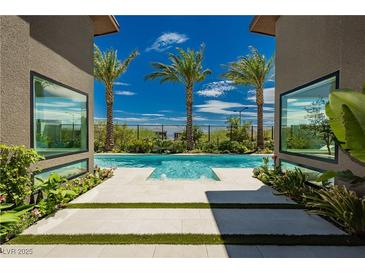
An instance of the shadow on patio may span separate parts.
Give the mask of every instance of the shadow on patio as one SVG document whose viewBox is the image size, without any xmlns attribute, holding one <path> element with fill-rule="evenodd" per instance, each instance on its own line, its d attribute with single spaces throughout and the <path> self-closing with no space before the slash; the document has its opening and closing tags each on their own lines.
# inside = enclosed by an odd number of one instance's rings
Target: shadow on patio
<svg viewBox="0 0 365 274">
<path fill-rule="evenodd" d="M 255 204 L 260 204 L 260 208 L 244 209 L 234 208 L 230 209 L 212 208 L 206 215 L 201 217 L 207 221 L 206 227 L 212 227 L 213 224 L 208 222 L 215 222 L 216 233 L 222 234 L 223 240 L 225 235 L 233 235 L 248 236 L 258 235 L 257 244 L 253 239 L 253 243 L 242 246 L 225 244 L 225 248 L 228 257 L 263 257 L 263 254 L 257 246 L 265 244 L 259 240 L 264 238 L 277 237 L 275 241 L 280 241 L 280 237 L 284 235 L 284 240 L 283 244 L 285 245 L 285 237 L 289 235 L 303 237 L 308 237 L 322 235 L 342 235 L 345 233 L 320 217 L 315 215 L 311 215 L 302 209 L 291 208 L 287 209 L 273 208 L 271 204 L 282 203 L 294 204 L 284 196 L 273 195 L 271 187 L 263 186 L 257 190 L 241 191 L 207 191 L 206 194 L 209 203 L 230 203 L 238 200 L 242 203 Z M 275 254 L 267 254 L 270 256 L 275 256 Z M 267 206 L 262 207 L 262 204 L 267 204 Z"/>
</svg>

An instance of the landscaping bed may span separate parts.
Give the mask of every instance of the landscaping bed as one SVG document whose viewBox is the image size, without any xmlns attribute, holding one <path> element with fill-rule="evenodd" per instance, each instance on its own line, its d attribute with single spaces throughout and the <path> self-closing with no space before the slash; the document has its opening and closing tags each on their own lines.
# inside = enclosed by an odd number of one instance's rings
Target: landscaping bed
<svg viewBox="0 0 365 274">
<path fill-rule="evenodd" d="M 262 166 L 253 170 L 253 175 L 267 185 L 278 191 L 281 195 L 285 195 L 303 206 L 312 213 L 319 215 L 337 226 L 341 229 L 347 231 L 350 235 L 354 235 L 365 238 L 365 198 L 357 195 L 354 191 L 348 190 L 345 186 L 333 185 L 328 182 L 329 175 L 323 175 L 318 178 L 319 185 L 308 183 L 308 176 L 299 169 L 289 170 L 284 172 L 278 167 L 269 167 L 269 158 L 264 158 Z M 359 181 L 355 177 L 354 175 L 354 181 Z"/>
<path fill-rule="evenodd" d="M 3 243 L 14 237 L 25 229 L 39 220 L 55 212 L 59 209 L 64 207 L 65 204 L 98 185 L 113 175 L 113 169 L 107 169 L 95 168 L 94 172 L 80 177 L 68 180 L 53 173 L 45 180 L 34 178 L 30 166 L 43 158 L 34 151 L 34 150 L 16 146 L 10 147 L 1 144 L 0 148 L 1 156 L 0 160 L 2 179 L 0 183 L 0 222 L 1 226 L 0 231 L 0 242 Z"/>
</svg>

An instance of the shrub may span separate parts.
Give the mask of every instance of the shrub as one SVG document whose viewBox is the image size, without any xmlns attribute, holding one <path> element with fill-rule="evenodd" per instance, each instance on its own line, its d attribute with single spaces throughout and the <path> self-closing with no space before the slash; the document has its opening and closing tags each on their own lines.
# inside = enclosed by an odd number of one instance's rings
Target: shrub
<svg viewBox="0 0 365 274">
<path fill-rule="evenodd" d="M 133 153 L 150 153 L 152 150 L 154 146 L 154 144 L 152 140 L 150 139 L 138 139 L 140 140 L 134 139 L 136 140 L 132 140 L 127 146 L 127 151 Z"/>
<path fill-rule="evenodd" d="M 192 131 L 194 145 L 195 147 L 202 138 L 204 134 L 200 127 L 196 126 L 193 126 L 193 133 Z M 186 129 L 182 132 L 181 136 L 181 140 L 186 142 L 187 140 L 186 133 Z"/>
<path fill-rule="evenodd" d="M 32 179 L 32 174 L 30 168 L 31 165 L 43 159 L 34 149 L 28 149 L 23 146 L 7 146 L 3 144 L 0 144 L 0 173 L 1 177 L 0 184 L 0 194 L 5 196 L 5 202 L 17 205 L 21 205 L 27 196 L 31 193 Z"/>
<path fill-rule="evenodd" d="M 217 143 L 213 142 L 205 142 L 200 144 L 198 144 L 200 145 L 196 148 L 203 152 L 210 153 L 219 153 L 219 151 Z"/>
<path fill-rule="evenodd" d="M 272 151 L 274 150 L 274 141 L 272 140 L 268 140 L 266 141 L 265 141 L 264 145 L 266 146 L 264 147 Z"/>
<path fill-rule="evenodd" d="M 273 185 L 277 190 L 293 199 L 298 201 L 302 201 L 303 199 L 303 194 L 308 192 L 310 191 L 310 187 L 306 184 L 307 180 L 307 175 L 303 173 L 300 169 L 296 168 L 293 170 L 288 170 L 281 176 L 277 176 L 273 181 Z"/>
<path fill-rule="evenodd" d="M 254 168 L 253 173 L 253 177 L 255 177 L 260 180 L 264 183 L 268 185 L 272 185 L 273 182 L 278 176 L 282 176 L 282 173 L 280 167 L 277 167 L 271 168 L 269 164 L 270 164 L 270 159 L 269 157 L 265 157 L 262 159 L 263 163 L 260 167 L 256 168 Z"/>
<path fill-rule="evenodd" d="M 311 212 L 317 214 L 331 218 L 336 223 L 346 229 L 349 233 L 361 236 L 365 236 L 365 199 L 357 197 L 355 192 L 347 190 L 345 186 L 334 186 L 329 189 L 324 189 L 316 190 L 311 196 L 310 194 L 304 195 L 307 201 L 306 205 L 311 208 Z"/>
<path fill-rule="evenodd" d="M 173 143 L 172 141 L 171 151 L 169 152 L 174 153 L 182 153 L 186 151 L 186 143 L 182 141 L 174 141 Z"/>
<path fill-rule="evenodd" d="M 155 142 L 153 149 L 153 152 L 160 153 L 170 153 L 172 149 L 173 145 L 173 141 L 171 140 L 166 140 L 156 139 Z"/>
<path fill-rule="evenodd" d="M 55 173 L 53 173 L 45 180 L 37 178 L 37 181 L 35 185 L 35 191 L 39 193 L 37 199 L 37 205 L 41 213 L 41 215 L 45 215 L 50 213 L 54 211 L 59 205 L 64 203 L 70 200 L 75 197 L 77 193 L 71 190 L 66 188 L 63 185 L 68 181 L 64 178 Z"/>
<path fill-rule="evenodd" d="M 0 238 L 2 243 L 7 237 L 10 232 L 15 231 L 18 224 L 22 219 L 22 218 L 34 207 L 30 205 L 26 205 L 15 207 L 14 209 L 14 204 L 4 203 L 0 203 Z"/>
<path fill-rule="evenodd" d="M 218 145 L 218 149 L 220 152 L 227 153 L 236 153 L 241 154 L 246 152 L 247 150 L 246 146 L 243 146 L 245 145 L 241 143 L 236 141 L 231 141 L 227 140 L 222 142 Z"/>
<path fill-rule="evenodd" d="M 227 119 L 227 124 L 226 136 L 232 141 L 236 141 L 241 142 L 249 139 L 249 128 L 251 127 L 251 123 L 247 122 L 243 125 L 240 125 L 240 119 L 236 117 L 231 117 Z"/>
</svg>

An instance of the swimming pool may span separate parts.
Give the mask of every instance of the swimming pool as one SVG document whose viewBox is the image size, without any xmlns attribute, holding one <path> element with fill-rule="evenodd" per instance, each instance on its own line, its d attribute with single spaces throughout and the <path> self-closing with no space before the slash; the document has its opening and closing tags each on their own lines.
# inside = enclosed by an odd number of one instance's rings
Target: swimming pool
<svg viewBox="0 0 365 274">
<path fill-rule="evenodd" d="M 117 155 L 95 155 L 95 164 L 101 167 L 153 167 L 155 169 L 149 178 L 152 179 L 189 179 L 193 180 L 202 179 L 209 179 L 219 181 L 219 179 L 212 169 L 213 168 L 253 168 L 261 165 L 263 156 L 255 155 Z"/>
</svg>

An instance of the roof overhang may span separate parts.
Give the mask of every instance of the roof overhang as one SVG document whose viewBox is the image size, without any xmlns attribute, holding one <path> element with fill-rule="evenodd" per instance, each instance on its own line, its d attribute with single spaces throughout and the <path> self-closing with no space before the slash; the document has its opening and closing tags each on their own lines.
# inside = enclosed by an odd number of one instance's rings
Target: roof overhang
<svg viewBox="0 0 365 274">
<path fill-rule="evenodd" d="M 96 15 L 94 16 L 90 16 L 90 17 L 94 24 L 94 36 L 98 36 L 117 32 L 119 31 L 119 25 L 115 17 L 110 15 Z"/>
<path fill-rule="evenodd" d="M 273 36 L 275 36 L 275 28 L 276 22 L 280 16 L 272 16 L 266 15 L 264 16 L 255 16 L 252 21 L 250 25 L 249 30 L 252 32 L 268 35 Z"/>
</svg>

